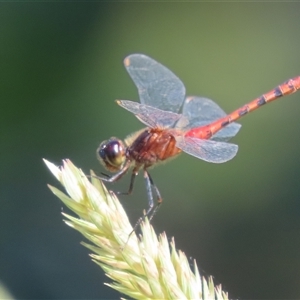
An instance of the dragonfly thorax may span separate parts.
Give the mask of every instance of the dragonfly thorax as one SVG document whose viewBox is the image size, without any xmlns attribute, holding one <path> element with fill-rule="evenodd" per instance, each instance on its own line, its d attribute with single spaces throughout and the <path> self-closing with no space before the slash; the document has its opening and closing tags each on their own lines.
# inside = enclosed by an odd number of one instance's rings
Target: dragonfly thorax
<svg viewBox="0 0 300 300">
<path fill-rule="evenodd" d="M 149 167 L 159 162 L 177 155 L 182 151 L 176 147 L 176 141 L 171 131 L 170 130 L 155 128 L 147 128 L 138 135 L 127 148 L 126 153 L 127 158 L 131 161 L 135 161 L 136 165 L 144 165 L 144 169 L 145 168 Z"/>
</svg>

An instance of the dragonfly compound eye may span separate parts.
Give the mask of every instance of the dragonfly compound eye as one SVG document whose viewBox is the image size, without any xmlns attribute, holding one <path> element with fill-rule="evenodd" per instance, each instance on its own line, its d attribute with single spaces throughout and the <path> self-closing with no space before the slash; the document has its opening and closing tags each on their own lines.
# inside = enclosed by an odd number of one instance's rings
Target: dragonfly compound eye
<svg viewBox="0 0 300 300">
<path fill-rule="evenodd" d="M 125 156 L 125 148 L 122 141 L 116 138 L 110 138 L 110 139 L 101 143 L 97 150 L 97 157 L 100 161 L 109 171 L 114 172 L 115 172 L 121 169 L 126 157 Z"/>
</svg>

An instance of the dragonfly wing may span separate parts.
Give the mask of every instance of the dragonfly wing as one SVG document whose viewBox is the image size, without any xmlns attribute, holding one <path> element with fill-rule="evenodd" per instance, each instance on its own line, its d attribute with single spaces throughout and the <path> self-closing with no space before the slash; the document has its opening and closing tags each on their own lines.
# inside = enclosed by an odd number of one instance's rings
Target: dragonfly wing
<svg viewBox="0 0 300 300">
<path fill-rule="evenodd" d="M 228 125 L 218 132 L 212 136 L 210 140 L 219 141 L 223 141 L 225 142 L 229 140 L 234 136 L 237 134 L 241 127 L 241 124 L 235 122 Z"/>
<path fill-rule="evenodd" d="M 174 127 L 174 124 L 180 119 L 181 115 L 173 112 L 166 111 L 150 106 L 127 100 L 117 100 L 116 102 L 122 107 L 131 112 L 143 123 L 152 128 L 156 127 L 160 127 L 165 128 Z"/>
<path fill-rule="evenodd" d="M 182 111 L 182 118 L 177 122 L 176 127 L 181 128 L 185 130 L 192 128 L 199 127 L 206 125 L 223 117 L 227 115 L 215 102 L 207 98 L 192 96 L 194 97 L 187 97 L 185 100 Z M 234 122 L 225 127 L 215 134 L 211 139 L 212 140 L 226 141 L 236 135 L 242 125 Z"/>
<path fill-rule="evenodd" d="M 176 139 L 176 146 L 185 152 L 191 155 L 201 159 L 208 162 L 215 163 L 223 163 L 227 161 L 232 159 L 236 154 L 238 150 L 238 146 L 234 144 L 215 141 L 209 140 L 204 140 L 190 137 L 178 136 Z"/>
<path fill-rule="evenodd" d="M 141 54 L 134 54 L 127 56 L 124 60 L 124 64 L 129 74 L 137 87 L 141 103 L 147 105 L 163 110 L 171 111 L 177 113 L 180 109 L 183 103 L 185 95 L 185 88 L 181 80 L 168 69 L 148 56 Z"/>
</svg>

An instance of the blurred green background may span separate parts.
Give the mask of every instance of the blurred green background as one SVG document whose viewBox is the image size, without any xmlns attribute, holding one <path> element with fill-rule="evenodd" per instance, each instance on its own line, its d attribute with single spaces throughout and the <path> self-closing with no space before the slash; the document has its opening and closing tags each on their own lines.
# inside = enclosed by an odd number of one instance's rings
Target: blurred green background
<svg viewBox="0 0 300 300">
<path fill-rule="evenodd" d="M 230 112 L 286 80 L 300 74 L 300 3 L 135 3 L 0 3 L 1 107 L 0 111 L 1 153 L 0 224 L 0 279 L 17 299 L 115 299 L 121 296 L 102 284 L 110 281 L 88 256 L 89 251 L 78 243 L 84 238 L 63 224 L 61 215 L 62 205 L 47 189 L 46 184 L 59 185 L 42 162 L 42 157 L 60 165 L 62 159 L 69 158 L 87 173 L 91 168 L 99 174 L 103 169 L 96 160 L 95 150 L 101 141 L 111 136 L 123 137 L 144 126 L 130 114 L 116 105 L 114 99 L 127 99 L 138 100 L 137 92 L 123 65 L 124 57 L 132 53 L 143 53 L 157 60 L 170 69 L 186 84 L 187 94 L 205 96 L 214 100 L 226 111 Z M 231 298 L 248 299 L 300 298 L 300 122 L 300 92 L 264 107 L 241 120 L 242 130 L 232 141 L 239 145 L 238 156 L 229 162 L 221 165 L 209 164 L 187 155 L 182 155 L 170 163 L 153 169 L 151 173 L 164 198 L 164 203 L 152 223 L 158 232 L 166 231 L 169 237 L 175 236 L 177 247 L 198 263 L 203 275 L 210 275 L 228 291 Z M 143 178 L 138 178 L 133 196 L 120 198 L 134 224 L 147 204 Z M 129 181 L 128 176 L 120 182 L 108 187 L 114 190 L 127 190 Z"/>
</svg>

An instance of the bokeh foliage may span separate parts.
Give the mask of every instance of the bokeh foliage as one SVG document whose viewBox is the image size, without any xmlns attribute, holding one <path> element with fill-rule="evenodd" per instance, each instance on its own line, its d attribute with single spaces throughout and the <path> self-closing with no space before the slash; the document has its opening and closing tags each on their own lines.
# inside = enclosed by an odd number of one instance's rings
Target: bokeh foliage
<svg viewBox="0 0 300 300">
<path fill-rule="evenodd" d="M 95 151 L 99 142 L 111 136 L 123 137 L 142 127 L 138 121 L 114 103 L 115 99 L 137 99 L 137 92 L 122 64 L 125 55 L 138 52 L 147 54 L 171 69 L 185 83 L 188 95 L 202 95 L 213 99 L 228 112 L 242 105 L 287 79 L 300 74 L 299 52 L 300 3 L 243 3 L 147 2 L 113 3 L 52 2 L 28 3 L 0 3 L 1 102 L 0 117 L 1 147 L 0 278 L 17 298 L 115 298 L 119 296 L 102 285 L 104 275 L 89 260 L 86 250 L 78 244 L 81 237 L 63 226 L 60 213 L 61 205 L 48 191 L 46 186 L 52 179 L 42 162 L 42 157 L 60 163 L 62 158 L 70 158 L 87 173 L 92 168 L 97 174 L 103 170 L 96 160 Z M 164 202 L 153 223 L 157 231 L 166 231 L 169 236 L 176 236 L 177 245 L 189 255 L 201 262 L 200 268 L 222 283 L 232 296 L 240 298 L 299 298 L 300 258 L 300 183 L 299 99 L 300 92 L 264 107 L 241 120 L 242 129 L 232 142 L 237 143 L 241 149 L 235 159 L 223 165 L 208 164 L 184 155 L 168 164 L 155 168 L 151 173 L 164 198 Z M 133 195 L 122 200 L 133 222 L 138 218 L 147 204 L 143 180 L 139 178 Z M 110 187 L 115 190 L 126 190 L 129 177 Z"/>
</svg>

